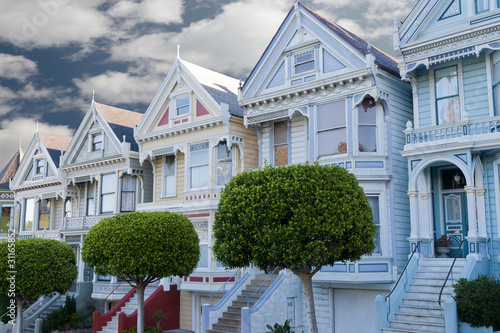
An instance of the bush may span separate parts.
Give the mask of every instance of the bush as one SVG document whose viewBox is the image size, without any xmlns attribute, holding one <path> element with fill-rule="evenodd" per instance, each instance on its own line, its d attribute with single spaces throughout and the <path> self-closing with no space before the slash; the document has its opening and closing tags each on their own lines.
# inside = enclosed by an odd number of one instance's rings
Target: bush
<svg viewBox="0 0 500 333">
<path fill-rule="evenodd" d="M 42 324 L 42 333 L 48 333 L 57 330 L 68 330 L 74 328 L 77 324 L 80 319 L 80 315 L 76 313 L 76 301 L 74 297 L 68 296 L 65 301 L 65 304 L 57 309 L 48 314 L 48 315 L 44 320 Z"/>
<path fill-rule="evenodd" d="M 459 279 L 454 286 L 455 294 L 454 298 L 457 304 L 458 317 L 460 321 L 467 322 L 473 327 L 488 327 L 492 326 L 494 331 L 500 330 L 500 283 L 493 278 L 489 278 L 485 276 L 481 276 L 474 280 Z"/>
<path fill-rule="evenodd" d="M 156 333 L 160 332 L 157 328 L 153 327 L 145 327 L 144 333 Z M 128 330 L 124 330 L 120 333 L 137 333 L 137 327 L 132 327 L 131 329 L 127 331 Z"/>
<path fill-rule="evenodd" d="M 281 324 L 275 323 L 274 328 L 269 325 L 266 325 L 269 330 L 270 328 L 271 332 L 272 333 L 295 333 L 291 328 L 287 319 L 282 326 Z"/>
</svg>

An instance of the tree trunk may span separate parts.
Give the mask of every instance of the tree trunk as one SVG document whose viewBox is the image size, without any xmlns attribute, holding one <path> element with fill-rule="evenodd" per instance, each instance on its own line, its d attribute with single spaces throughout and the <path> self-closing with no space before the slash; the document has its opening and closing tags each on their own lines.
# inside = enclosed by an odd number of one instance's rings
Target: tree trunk
<svg viewBox="0 0 500 333">
<path fill-rule="evenodd" d="M 301 280 L 303 285 L 305 298 L 306 314 L 307 321 L 308 327 L 308 333 L 318 333 L 318 331 L 315 312 L 314 299 L 312 283 L 312 275 L 306 274 L 300 274 L 299 276 Z"/>
<path fill-rule="evenodd" d="M 25 300 L 26 299 L 20 299 L 16 297 L 17 309 L 17 315 L 15 328 L 13 328 L 13 332 L 18 333 L 22 333 L 23 331 L 22 326 L 23 328 L 23 307 Z"/>
<path fill-rule="evenodd" d="M 142 282 L 136 284 L 136 290 L 138 301 L 137 323 L 137 333 L 144 333 L 144 321 L 145 317 L 144 310 L 144 293 L 146 285 L 145 287 Z"/>
</svg>

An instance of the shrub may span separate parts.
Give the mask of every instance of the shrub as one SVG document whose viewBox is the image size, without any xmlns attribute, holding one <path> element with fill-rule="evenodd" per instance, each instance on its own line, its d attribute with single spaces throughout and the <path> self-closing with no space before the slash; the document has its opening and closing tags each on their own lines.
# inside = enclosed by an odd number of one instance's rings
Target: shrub
<svg viewBox="0 0 500 333">
<path fill-rule="evenodd" d="M 271 332 L 272 333 L 295 333 L 291 328 L 289 324 L 289 320 L 286 320 L 283 325 L 281 325 L 277 323 L 274 324 L 274 327 L 269 326 L 271 325 L 266 325 L 269 330 L 270 328 Z"/>
<path fill-rule="evenodd" d="M 485 276 L 481 276 L 473 280 L 460 279 L 454 286 L 455 294 L 454 298 L 457 304 L 458 319 L 468 323 L 473 327 L 488 327 L 492 326 L 494 331 L 500 330 L 500 283 L 493 278 L 489 278 Z"/>
<path fill-rule="evenodd" d="M 68 296 L 65 300 L 65 304 L 57 309 L 48 314 L 47 318 L 43 320 L 42 327 L 42 332 L 47 333 L 56 330 L 68 330 L 75 327 L 80 319 L 80 315 L 76 313 L 76 301 L 74 297 Z"/>
<path fill-rule="evenodd" d="M 160 332 L 157 328 L 153 327 L 145 327 L 144 332 L 145 333 L 156 333 Z M 127 331 L 128 330 L 124 330 L 120 333 L 137 333 L 137 327 L 132 327 L 131 329 Z"/>
</svg>

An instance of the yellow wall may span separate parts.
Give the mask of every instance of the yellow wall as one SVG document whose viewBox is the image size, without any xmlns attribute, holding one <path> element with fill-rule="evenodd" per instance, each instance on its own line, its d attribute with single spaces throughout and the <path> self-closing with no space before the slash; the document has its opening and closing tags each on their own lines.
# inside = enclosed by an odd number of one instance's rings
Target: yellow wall
<svg viewBox="0 0 500 333">
<path fill-rule="evenodd" d="M 180 297 L 180 329 L 191 330 L 192 330 L 192 292 L 188 291 L 185 291 L 181 290 Z"/>
</svg>

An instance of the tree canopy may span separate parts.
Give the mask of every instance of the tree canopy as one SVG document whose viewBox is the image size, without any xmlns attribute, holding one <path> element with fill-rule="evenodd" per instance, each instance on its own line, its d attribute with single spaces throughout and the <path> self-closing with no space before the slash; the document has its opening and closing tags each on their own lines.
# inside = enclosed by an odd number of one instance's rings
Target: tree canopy
<svg viewBox="0 0 500 333">
<path fill-rule="evenodd" d="M 35 238 L 30 238 L 0 243 L 0 293 L 7 295 L 12 299 L 16 299 L 18 318 L 16 331 L 22 332 L 22 307 L 25 301 L 29 298 L 35 298 L 55 292 L 63 294 L 70 288 L 77 278 L 77 270 L 75 253 L 71 247 L 65 243 L 54 240 Z M 15 285 L 15 291 L 12 290 Z"/>
<path fill-rule="evenodd" d="M 282 167 L 267 166 L 256 171 L 246 171 L 232 178 L 223 190 L 215 218 L 213 234 L 215 239 L 213 250 L 217 259 L 226 266 L 232 268 L 248 266 L 252 262 L 259 268 L 268 271 L 276 267 L 289 269 L 301 278 L 308 299 L 308 291 L 312 297 L 311 277 L 325 265 L 331 265 L 340 261 L 357 261 L 365 254 L 370 254 L 375 248 L 375 236 L 376 228 L 373 222 L 373 216 L 368 200 L 354 175 L 339 166 L 321 166 L 317 163 Z M 310 299 L 308 311 L 314 308 L 313 299 Z M 310 332 L 312 327 L 316 325 L 314 316 L 314 323 L 310 323 Z"/>
<path fill-rule="evenodd" d="M 144 318 L 144 288 L 150 283 L 169 276 L 186 276 L 192 273 L 197 265 L 200 253 L 198 236 L 187 216 L 169 212 L 135 212 L 115 216 L 103 220 L 92 228 L 87 235 L 82 245 L 82 259 L 89 265 L 94 267 L 97 274 L 104 275 L 113 275 L 120 279 L 126 279 L 132 281 L 131 285 L 137 289 L 139 305 L 138 318 L 138 333 L 143 332 Z"/>
</svg>

